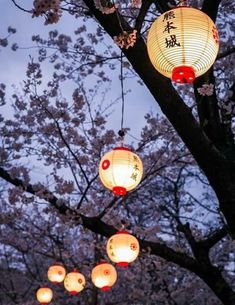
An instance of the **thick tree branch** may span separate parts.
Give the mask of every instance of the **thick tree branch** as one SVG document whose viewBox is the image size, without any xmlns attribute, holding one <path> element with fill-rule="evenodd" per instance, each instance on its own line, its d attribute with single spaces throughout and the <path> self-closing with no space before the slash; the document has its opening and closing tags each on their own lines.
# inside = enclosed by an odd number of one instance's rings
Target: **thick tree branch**
<svg viewBox="0 0 235 305">
<path fill-rule="evenodd" d="M 228 233 L 227 229 L 225 226 L 215 232 L 209 236 L 204 240 L 203 240 L 198 243 L 202 243 L 205 248 L 210 249 L 216 244 L 224 238 Z"/>
<path fill-rule="evenodd" d="M 202 11 L 206 13 L 215 23 L 216 19 L 218 13 L 218 9 L 220 4 L 222 0 L 204 0 L 202 8 Z"/>
<path fill-rule="evenodd" d="M 219 53 L 217 57 L 217 60 L 222 59 L 235 53 L 235 48 L 231 48 L 227 50 L 222 53 Z"/>
<path fill-rule="evenodd" d="M 23 189 L 27 192 L 47 201 L 52 206 L 62 215 L 73 215 L 74 219 L 78 221 L 79 223 L 82 222 L 82 225 L 86 228 L 97 234 L 107 237 L 109 237 L 118 231 L 112 226 L 105 223 L 98 217 L 88 217 L 77 212 L 71 209 L 64 204 L 59 204 L 56 196 L 46 189 L 42 192 L 37 192 L 32 184 L 25 185 L 23 181 L 17 178 L 12 178 L 7 171 L 0 167 L 0 177 L 11 184 L 17 187 L 21 187 Z M 142 250 L 143 249 L 161 257 L 193 272 L 196 273 L 198 269 L 198 265 L 196 261 L 184 253 L 179 253 L 174 250 L 163 244 L 144 240 L 139 239 Z"/>
<path fill-rule="evenodd" d="M 142 1 L 142 5 L 141 6 L 140 11 L 136 19 L 135 28 L 138 32 L 140 32 L 142 27 L 142 25 L 144 21 L 144 19 L 147 13 L 149 8 L 154 1 L 155 0 L 144 0 L 146 1 Z"/>
</svg>

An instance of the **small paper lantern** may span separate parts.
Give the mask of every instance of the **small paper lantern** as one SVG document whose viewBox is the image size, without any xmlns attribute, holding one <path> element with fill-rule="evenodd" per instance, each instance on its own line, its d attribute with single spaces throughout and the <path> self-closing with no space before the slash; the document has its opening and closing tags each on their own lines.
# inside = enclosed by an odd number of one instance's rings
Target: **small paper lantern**
<svg viewBox="0 0 235 305">
<path fill-rule="evenodd" d="M 111 261 L 116 263 L 120 266 L 124 267 L 135 260 L 138 256 L 139 252 L 139 243 L 137 239 L 132 235 L 127 232 L 123 231 L 121 231 L 116 234 L 110 237 L 107 243 L 106 249 L 109 257 Z"/>
<path fill-rule="evenodd" d="M 63 282 L 64 278 L 65 278 L 66 272 L 65 268 L 60 264 L 55 264 L 51 266 L 50 266 L 47 273 L 49 281 L 50 281 L 55 284 L 57 284 Z"/>
<path fill-rule="evenodd" d="M 164 13 L 154 21 L 149 31 L 147 42 L 148 53 L 151 61 L 156 70 L 165 76 L 170 78 L 174 81 L 180 83 L 192 83 L 195 78 L 205 73 L 213 64 L 216 58 L 219 48 L 219 39 L 218 32 L 214 23 L 206 14 L 199 10 L 191 7 L 183 6 L 179 6 Z"/>
<path fill-rule="evenodd" d="M 72 295 L 75 295 L 83 290 L 85 286 L 86 280 L 85 282 L 85 278 L 79 271 L 75 270 L 66 275 L 64 282 L 64 286 L 67 291 Z"/>
<path fill-rule="evenodd" d="M 104 291 L 108 291 L 115 283 L 117 279 L 117 274 L 116 270 L 112 265 L 108 263 L 107 263 L 104 262 L 100 263 L 92 269 L 91 278 L 94 285 Z"/>
<path fill-rule="evenodd" d="M 42 305 L 46 305 L 50 303 L 53 297 L 53 292 L 50 288 L 46 287 L 42 287 L 38 289 L 36 293 L 36 297 L 38 302 Z"/>
<path fill-rule="evenodd" d="M 105 187 L 113 191 L 113 194 L 123 196 L 129 191 L 137 187 L 141 180 L 143 173 L 143 167 L 141 159 L 135 153 L 131 152 L 128 148 L 124 147 L 117 147 L 103 156 L 100 162 L 99 169 L 99 175 L 102 182 Z"/>
</svg>

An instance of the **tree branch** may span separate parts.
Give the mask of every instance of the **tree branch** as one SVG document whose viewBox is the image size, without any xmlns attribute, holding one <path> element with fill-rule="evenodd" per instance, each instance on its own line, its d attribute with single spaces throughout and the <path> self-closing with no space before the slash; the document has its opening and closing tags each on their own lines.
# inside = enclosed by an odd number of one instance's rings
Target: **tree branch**
<svg viewBox="0 0 235 305">
<path fill-rule="evenodd" d="M 32 13 L 32 10 L 28 10 L 21 7 L 21 6 L 17 4 L 15 0 L 11 0 L 16 7 L 21 10 L 28 13 Z"/>
<path fill-rule="evenodd" d="M 73 215 L 75 222 L 76 220 L 80 223 L 86 228 L 97 234 L 107 237 L 109 237 L 117 232 L 118 230 L 112 226 L 107 224 L 97 217 L 88 217 L 84 215 L 78 213 L 70 208 L 64 204 L 58 204 L 58 198 L 48 190 L 45 189 L 43 192 L 43 196 L 38 193 L 31 184 L 25 185 L 23 181 L 17 178 L 12 178 L 7 171 L 0 167 L 0 177 L 11 184 L 17 187 L 21 187 L 23 189 L 27 192 L 47 201 L 49 203 L 62 215 Z M 140 245 L 142 249 L 152 254 L 157 255 L 161 257 L 193 272 L 196 273 L 199 267 L 197 262 L 191 257 L 184 253 L 177 252 L 165 245 L 157 242 L 153 242 L 139 239 Z"/>
<path fill-rule="evenodd" d="M 231 48 L 227 50 L 222 53 L 219 53 L 216 59 L 217 60 L 224 58 L 233 54 L 234 52 L 235 54 L 235 47 L 233 48 Z"/>
<path fill-rule="evenodd" d="M 146 1 L 142 1 L 142 4 L 138 15 L 136 19 L 135 28 L 138 32 L 140 32 L 142 27 L 142 25 L 144 21 L 144 19 L 147 13 L 149 8 L 154 1 L 155 0 L 144 0 Z"/>
</svg>

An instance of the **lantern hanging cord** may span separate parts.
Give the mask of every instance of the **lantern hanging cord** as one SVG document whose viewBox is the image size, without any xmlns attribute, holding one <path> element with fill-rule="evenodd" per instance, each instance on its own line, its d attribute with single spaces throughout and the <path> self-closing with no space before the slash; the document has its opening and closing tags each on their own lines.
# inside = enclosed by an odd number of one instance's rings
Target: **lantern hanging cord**
<svg viewBox="0 0 235 305">
<path fill-rule="evenodd" d="M 121 66 L 120 73 L 121 91 L 122 108 L 121 109 L 121 128 L 118 133 L 119 135 L 122 139 L 123 140 L 125 134 L 123 124 L 124 126 L 124 109 L 125 111 L 124 106 L 125 102 L 124 97 L 124 92 L 123 75 L 123 52 L 121 52 Z"/>
<path fill-rule="evenodd" d="M 179 2 L 179 6 L 188 6 L 188 1 L 186 0 L 180 0 Z"/>
</svg>

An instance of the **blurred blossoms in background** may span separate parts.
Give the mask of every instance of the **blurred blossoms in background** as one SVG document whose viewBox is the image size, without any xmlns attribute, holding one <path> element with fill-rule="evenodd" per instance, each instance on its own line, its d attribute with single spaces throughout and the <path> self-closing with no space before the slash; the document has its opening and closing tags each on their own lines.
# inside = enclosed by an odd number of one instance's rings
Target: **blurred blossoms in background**
<svg viewBox="0 0 235 305">
<path fill-rule="evenodd" d="M 214 85 L 212 84 L 203 84 L 201 88 L 200 86 L 197 90 L 200 95 L 205 96 L 207 96 L 205 95 L 209 96 L 213 95 L 214 89 Z"/>
</svg>

